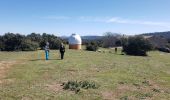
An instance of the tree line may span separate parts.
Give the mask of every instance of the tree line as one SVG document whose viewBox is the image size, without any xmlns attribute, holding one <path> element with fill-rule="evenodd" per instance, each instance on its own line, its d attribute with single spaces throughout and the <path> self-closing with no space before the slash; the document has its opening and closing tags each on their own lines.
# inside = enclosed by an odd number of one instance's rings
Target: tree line
<svg viewBox="0 0 170 100">
<path fill-rule="evenodd" d="M 45 33 L 44 32 L 41 36 L 41 34 L 33 33 L 27 35 L 23 35 L 16 33 L 18 34 L 10 33 L 5 33 L 5 34 L 0 36 L 0 50 L 3 51 L 34 51 L 38 49 L 43 49 L 47 41 L 50 43 L 50 49 L 59 49 L 60 43 L 65 41 L 62 40 L 62 39 L 54 35 L 49 34 Z"/>
<path fill-rule="evenodd" d="M 122 48 L 122 52 L 124 52 L 126 54 L 130 55 L 145 56 L 147 55 L 147 51 L 153 50 L 157 50 L 165 52 L 170 53 L 170 38 L 165 38 L 161 36 L 160 37 L 161 32 L 158 36 L 157 34 L 152 36 L 149 35 L 149 37 L 145 35 L 141 34 L 142 35 L 128 36 L 119 34 L 110 32 L 106 32 L 102 38 L 91 41 L 85 41 L 88 42 L 84 44 L 86 44 L 86 50 L 93 51 L 97 51 L 98 47 L 109 48 L 121 46 Z M 169 33 L 166 33 L 166 35 L 169 35 Z"/>
<path fill-rule="evenodd" d="M 95 51 L 100 47 L 104 48 L 108 48 L 113 47 L 122 46 L 122 41 L 121 41 L 123 36 L 124 35 L 122 35 L 118 33 L 107 32 L 102 35 L 104 36 L 100 36 L 100 38 L 95 39 L 91 40 L 85 39 L 83 40 L 83 44 L 86 45 L 86 49 L 90 51 Z"/>
<path fill-rule="evenodd" d="M 160 37 L 155 38 L 153 35 L 151 38 L 146 38 L 146 37 L 142 35 L 134 36 L 127 36 L 115 33 L 109 32 L 105 32 L 104 35 L 99 38 L 93 39 L 83 39 L 83 45 L 86 45 L 86 50 L 93 51 L 97 51 L 99 47 L 108 48 L 116 47 L 120 46 L 123 48 L 122 51 L 123 52 L 130 55 L 147 55 L 146 52 L 153 49 L 157 49 L 161 51 L 163 51 L 170 52 L 170 40 L 169 42 L 166 38 L 165 42 L 162 42 L 161 41 L 165 40 L 160 38 Z M 61 38 L 54 35 L 44 33 L 41 35 L 42 34 L 33 33 L 26 35 L 17 34 L 11 33 L 7 33 L 1 36 L 0 37 L 0 50 L 3 51 L 34 51 L 40 49 L 44 49 L 46 42 L 49 42 L 50 46 L 49 44 L 50 49 L 59 49 L 61 42 L 63 42 L 66 44 L 68 44 L 68 39 L 61 39 Z M 161 43 L 161 45 L 160 46 L 160 41 Z"/>
</svg>

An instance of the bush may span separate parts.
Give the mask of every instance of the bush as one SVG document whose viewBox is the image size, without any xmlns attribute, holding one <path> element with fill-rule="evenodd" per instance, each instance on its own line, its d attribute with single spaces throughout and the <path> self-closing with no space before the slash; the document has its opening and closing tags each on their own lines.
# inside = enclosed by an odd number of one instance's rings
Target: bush
<svg viewBox="0 0 170 100">
<path fill-rule="evenodd" d="M 158 48 L 158 50 L 163 52 L 170 53 L 170 49 L 166 47 L 162 48 Z"/>
<path fill-rule="evenodd" d="M 137 36 L 133 37 L 129 37 L 127 41 L 128 42 L 123 45 L 123 50 L 126 54 L 131 55 L 142 56 L 146 56 L 147 55 L 146 52 L 152 49 L 152 46 L 150 42 L 143 37 L 141 36 Z"/>
<path fill-rule="evenodd" d="M 40 45 L 36 42 L 34 42 L 30 40 L 23 40 L 23 42 L 21 44 L 22 51 L 33 51 L 37 50 L 37 49 L 39 46 Z"/>
<path fill-rule="evenodd" d="M 69 81 L 67 82 L 62 84 L 64 90 L 68 90 L 75 91 L 75 93 L 78 93 L 82 87 L 83 90 L 84 89 L 97 89 L 98 88 L 98 84 L 97 86 L 94 82 L 84 81 L 76 82 L 78 81 Z"/>
<path fill-rule="evenodd" d="M 97 51 L 98 49 L 98 45 L 94 42 L 89 42 L 91 43 L 87 43 L 86 48 L 86 50 L 91 51 Z"/>
</svg>

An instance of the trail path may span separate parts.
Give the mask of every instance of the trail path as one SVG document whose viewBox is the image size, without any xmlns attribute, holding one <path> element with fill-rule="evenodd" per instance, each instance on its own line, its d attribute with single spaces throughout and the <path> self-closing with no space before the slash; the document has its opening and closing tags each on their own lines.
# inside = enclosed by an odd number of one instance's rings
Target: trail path
<svg viewBox="0 0 170 100">
<path fill-rule="evenodd" d="M 6 82 L 13 81 L 9 79 L 5 79 L 7 74 L 7 73 L 12 66 L 18 62 L 15 61 L 0 61 L 0 84 Z"/>
</svg>

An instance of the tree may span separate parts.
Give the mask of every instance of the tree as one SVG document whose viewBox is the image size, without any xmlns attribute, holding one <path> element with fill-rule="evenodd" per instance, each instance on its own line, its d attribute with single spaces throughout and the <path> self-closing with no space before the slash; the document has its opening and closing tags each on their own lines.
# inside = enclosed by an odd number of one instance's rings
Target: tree
<svg viewBox="0 0 170 100">
<path fill-rule="evenodd" d="M 147 55 L 146 52 L 152 49 L 152 45 L 151 44 L 148 40 L 141 36 L 136 36 L 132 37 L 129 37 L 127 41 L 128 42 L 123 45 L 123 50 L 126 54 L 131 55 L 142 56 L 146 56 Z"/>
<path fill-rule="evenodd" d="M 1 35 L 0 38 L 0 51 L 4 49 L 3 37 Z"/>
<path fill-rule="evenodd" d="M 104 32 L 103 45 L 104 49 L 105 48 L 117 46 L 116 43 L 116 41 L 120 40 L 120 36 L 121 37 L 119 34 L 110 32 L 106 32 L 105 34 Z"/>
<path fill-rule="evenodd" d="M 30 51 L 37 50 L 38 47 L 41 47 L 43 49 L 47 41 L 50 43 L 50 49 L 59 49 L 60 44 L 62 41 L 59 37 L 52 35 L 44 33 L 43 34 L 43 35 L 38 34 L 34 33 L 32 33 L 28 35 L 27 36 L 18 34 L 11 33 L 7 33 L 2 36 L 0 36 L 0 50 L 7 51 Z"/>
<path fill-rule="evenodd" d="M 59 38 L 59 37 L 52 35 L 44 33 L 43 33 L 42 37 L 42 41 L 40 42 L 40 46 L 42 50 L 46 44 L 46 42 L 49 42 L 50 46 L 49 44 L 50 49 L 59 49 L 61 42 L 63 42 L 62 39 Z"/>
<path fill-rule="evenodd" d="M 3 50 L 8 51 L 12 51 L 19 50 L 22 48 L 20 48 L 22 40 L 23 40 L 24 36 L 19 34 L 7 33 L 3 36 L 3 40 L 4 48 Z"/>
<path fill-rule="evenodd" d="M 28 35 L 27 34 L 27 38 L 31 40 L 32 41 L 39 43 L 43 40 L 41 35 L 40 34 L 32 33 Z"/>
<path fill-rule="evenodd" d="M 36 42 L 32 41 L 29 39 L 24 39 L 21 44 L 21 50 L 24 51 L 33 51 L 37 50 L 37 49 L 39 46 L 40 45 Z"/>
</svg>

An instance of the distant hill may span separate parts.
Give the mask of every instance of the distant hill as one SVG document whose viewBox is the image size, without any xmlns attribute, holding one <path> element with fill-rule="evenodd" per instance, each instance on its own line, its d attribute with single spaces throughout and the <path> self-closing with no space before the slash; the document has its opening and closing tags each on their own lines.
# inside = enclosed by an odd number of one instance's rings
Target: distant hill
<svg viewBox="0 0 170 100">
<path fill-rule="evenodd" d="M 104 36 L 82 36 L 80 37 L 84 40 L 94 40 L 102 38 Z"/>
<path fill-rule="evenodd" d="M 81 36 L 82 40 L 94 40 L 102 38 L 104 36 Z M 65 36 L 61 36 L 62 39 L 68 39 L 70 37 Z"/>
<path fill-rule="evenodd" d="M 168 32 L 157 32 L 151 33 L 147 33 L 141 34 L 144 36 L 156 36 L 161 37 L 166 39 L 170 39 L 170 31 L 166 31 Z"/>
<path fill-rule="evenodd" d="M 168 44 L 169 46 L 170 35 L 170 31 L 166 31 L 168 32 L 158 32 L 150 33 L 140 34 L 142 35 L 150 41 L 155 48 L 163 48 L 167 47 Z"/>
</svg>

